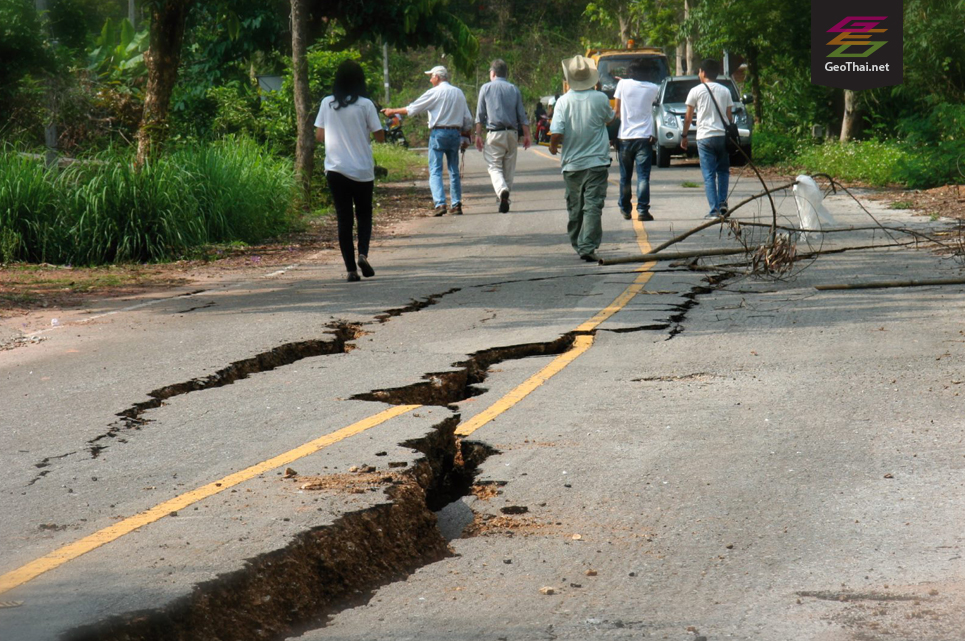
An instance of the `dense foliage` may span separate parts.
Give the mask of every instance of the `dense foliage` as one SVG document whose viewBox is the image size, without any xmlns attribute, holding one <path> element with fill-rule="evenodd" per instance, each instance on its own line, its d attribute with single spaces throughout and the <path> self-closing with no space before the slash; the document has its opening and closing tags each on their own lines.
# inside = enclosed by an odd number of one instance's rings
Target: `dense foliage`
<svg viewBox="0 0 965 641">
<path fill-rule="evenodd" d="M 2 160 L 0 215 L 0 258 L 86 262 L 169 257 L 193 244 L 231 237 L 250 239 L 276 233 L 293 203 L 286 172 L 296 141 L 289 0 L 198 0 L 191 2 L 177 83 L 171 101 L 169 154 L 138 173 L 127 163 L 127 150 L 140 128 L 147 74 L 143 56 L 148 43 L 147 0 L 140 0 L 130 23 L 127 0 L 48 0 L 49 13 L 39 16 L 33 0 L 0 0 L 0 137 L 8 146 Z M 330 92 L 334 70 L 344 58 L 358 59 L 365 69 L 371 97 L 382 104 L 382 43 L 388 44 L 391 93 L 387 106 L 405 105 L 429 87 L 423 70 L 445 63 L 473 104 L 492 58 L 504 58 L 530 109 L 543 96 L 559 93 L 562 82 L 560 60 L 595 46 L 620 47 L 631 37 L 638 45 L 661 46 L 680 70 L 701 57 L 721 57 L 726 49 L 743 63 L 744 93 L 753 93 L 757 122 L 754 141 L 756 161 L 832 173 L 841 178 L 922 187 L 965 180 L 965 36 L 965 0 L 904 0 L 904 84 L 857 94 L 859 125 L 854 143 L 838 144 L 844 105 L 843 92 L 810 84 L 810 3 L 803 0 L 556 0 L 542 3 L 511 0 L 388 0 L 379 3 L 348 0 L 310 0 L 312 44 L 308 55 L 310 92 L 315 103 Z M 15 157 L 11 150 L 42 152 L 45 124 L 56 123 L 60 152 L 100 161 L 77 164 L 60 174 L 47 173 L 34 160 Z M 283 195 L 241 199 L 229 185 L 254 180 L 240 165 L 249 161 Z M 413 143 L 425 137 L 424 116 L 406 121 L 405 130 Z M 83 243 L 69 243 L 68 232 L 90 234 Z M 825 131 L 825 139 L 811 137 L 814 130 Z M 318 170 L 315 189 L 325 186 Z M 231 208 L 240 218 L 222 217 Z"/>
</svg>

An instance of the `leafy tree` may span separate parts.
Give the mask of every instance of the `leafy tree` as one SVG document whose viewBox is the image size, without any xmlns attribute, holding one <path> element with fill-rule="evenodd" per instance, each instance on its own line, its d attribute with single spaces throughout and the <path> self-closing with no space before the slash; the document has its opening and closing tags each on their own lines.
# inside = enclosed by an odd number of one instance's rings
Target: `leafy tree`
<svg viewBox="0 0 965 641">
<path fill-rule="evenodd" d="M 724 50 L 741 55 L 746 60 L 754 99 L 756 120 L 764 120 L 765 110 L 760 82 L 765 70 L 777 56 L 783 56 L 798 60 L 804 69 L 810 66 L 810 3 L 805 0 L 788 0 L 784 2 L 774 2 L 770 0 L 744 0 L 738 3 L 731 0 L 704 0 L 690 12 L 689 26 L 699 31 L 698 52 L 707 57 L 719 57 Z"/>
<path fill-rule="evenodd" d="M 26 75 L 51 70 L 53 59 L 45 44 L 45 38 L 40 20 L 32 0 L 0 0 L 0 61 L 0 104 L 0 121 L 4 121 L 8 118 L 7 107 L 19 81 Z"/>
<path fill-rule="evenodd" d="M 456 68 L 467 73 L 472 70 L 479 48 L 478 40 L 466 23 L 449 10 L 449 0 L 384 0 L 380 2 L 359 2 L 355 0 L 306 0 L 310 5 L 310 20 L 315 29 L 313 37 L 317 39 L 336 24 L 345 34 L 332 45 L 337 51 L 364 42 L 385 42 L 400 50 L 433 46 L 441 48 L 453 61 Z"/>
</svg>

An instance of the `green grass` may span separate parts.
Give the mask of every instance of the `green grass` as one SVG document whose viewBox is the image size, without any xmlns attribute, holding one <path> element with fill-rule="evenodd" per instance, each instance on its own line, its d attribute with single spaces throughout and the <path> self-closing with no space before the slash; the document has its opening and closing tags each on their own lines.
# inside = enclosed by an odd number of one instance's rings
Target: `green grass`
<svg viewBox="0 0 965 641">
<path fill-rule="evenodd" d="M 911 209 L 915 206 L 912 202 L 908 201 L 895 201 L 890 203 L 889 208 L 895 210 L 904 210 Z"/>
<path fill-rule="evenodd" d="M 689 181 L 685 181 L 681 183 L 681 187 L 686 188 L 697 188 L 701 187 L 701 185 L 695 182 Z"/>
<path fill-rule="evenodd" d="M 382 180 L 389 182 L 412 179 L 417 176 L 420 168 L 425 166 L 426 162 L 424 157 L 398 145 L 373 143 L 373 153 L 376 165 L 386 168 L 388 172 L 388 176 Z"/>
<path fill-rule="evenodd" d="M 48 171 L 41 163 L 8 150 L 0 152 L 0 260 L 92 265 L 117 262 L 169 260 L 212 242 L 257 242 L 284 232 L 294 224 L 293 212 L 296 184 L 290 161 L 269 156 L 250 140 L 228 139 L 212 145 L 185 148 L 135 169 L 131 150 L 113 150 L 74 164 L 60 173 Z"/>
</svg>

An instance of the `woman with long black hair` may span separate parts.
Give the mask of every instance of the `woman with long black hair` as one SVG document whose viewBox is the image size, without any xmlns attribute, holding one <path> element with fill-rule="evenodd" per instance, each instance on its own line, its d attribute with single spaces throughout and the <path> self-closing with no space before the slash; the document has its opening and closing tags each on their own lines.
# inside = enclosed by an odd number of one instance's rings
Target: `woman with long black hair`
<svg viewBox="0 0 965 641">
<path fill-rule="evenodd" d="M 374 162 L 370 141 L 370 133 L 380 142 L 384 142 L 384 131 L 375 105 L 367 96 L 365 76 L 361 66 L 353 60 L 345 60 L 338 66 L 334 79 L 332 95 L 323 98 L 315 124 L 317 141 L 325 144 L 325 169 L 337 216 L 339 245 L 348 275 L 348 282 L 360 281 L 358 268 L 366 278 L 374 275 L 374 270 L 367 259 L 372 229 L 372 210 L 374 179 Z M 353 226 L 357 219 L 359 258 L 356 265 L 355 247 L 353 241 Z"/>
</svg>

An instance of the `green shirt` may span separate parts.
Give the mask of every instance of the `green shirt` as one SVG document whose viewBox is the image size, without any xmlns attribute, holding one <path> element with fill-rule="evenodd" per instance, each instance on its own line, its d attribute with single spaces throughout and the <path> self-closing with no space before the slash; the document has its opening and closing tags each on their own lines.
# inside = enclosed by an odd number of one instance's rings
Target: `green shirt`
<svg viewBox="0 0 965 641">
<path fill-rule="evenodd" d="M 550 133 L 564 135 L 561 153 L 562 171 L 575 171 L 610 165 L 609 141 L 606 125 L 615 115 L 609 104 L 609 100 L 604 93 L 591 89 L 580 91 L 570 90 L 557 100 L 554 110 Z"/>
</svg>

